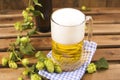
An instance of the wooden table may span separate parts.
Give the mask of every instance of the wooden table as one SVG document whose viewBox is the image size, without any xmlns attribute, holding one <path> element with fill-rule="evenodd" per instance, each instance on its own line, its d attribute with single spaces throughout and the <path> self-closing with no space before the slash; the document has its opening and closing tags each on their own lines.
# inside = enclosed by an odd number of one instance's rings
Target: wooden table
<svg viewBox="0 0 120 80">
<path fill-rule="evenodd" d="M 109 69 L 104 71 L 97 71 L 96 73 L 90 74 L 85 74 L 82 79 L 83 80 L 120 80 L 120 8 L 94 8 L 89 11 L 83 12 L 87 15 L 89 15 L 93 16 L 94 22 L 93 29 L 93 33 L 94 35 L 92 40 L 96 42 L 98 45 L 97 50 L 94 55 L 92 61 L 95 61 L 101 58 L 101 57 L 105 57 L 108 60 L 109 64 Z M 1 58 L 5 56 L 8 56 L 8 52 L 6 51 L 8 48 L 10 43 L 16 39 L 16 35 L 19 33 L 13 28 L 13 24 L 17 21 L 18 21 L 22 19 L 21 11 L 6 11 L 8 12 L 4 12 L 0 13 L 0 80 L 17 80 L 18 77 L 24 69 L 23 67 L 17 68 L 19 69 L 11 69 L 6 67 L 2 67 L 1 64 Z M 48 53 L 51 49 L 51 36 L 50 32 L 46 33 L 41 33 L 38 35 L 32 36 L 32 43 L 37 50 L 40 50 L 46 52 L 44 53 Z M 35 62 L 36 61 L 32 58 L 30 58 L 31 62 L 31 64 Z M 28 80 L 30 79 L 25 79 Z"/>
</svg>

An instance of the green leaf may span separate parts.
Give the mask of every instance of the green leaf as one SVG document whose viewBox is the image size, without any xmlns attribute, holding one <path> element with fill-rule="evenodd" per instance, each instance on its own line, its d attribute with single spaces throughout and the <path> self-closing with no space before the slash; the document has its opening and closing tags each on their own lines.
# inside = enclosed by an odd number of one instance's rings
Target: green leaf
<svg viewBox="0 0 120 80">
<path fill-rule="evenodd" d="M 33 46 L 29 43 L 26 44 L 28 45 L 23 46 L 25 45 L 20 45 L 20 50 L 23 54 L 27 54 L 30 55 L 34 54 L 34 50 Z"/>
<path fill-rule="evenodd" d="M 39 6 L 42 7 L 42 5 L 37 1 L 39 0 L 33 0 L 34 4 Z"/>
<path fill-rule="evenodd" d="M 96 63 L 95 61 L 95 65 L 97 66 L 97 69 L 108 69 L 109 67 L 107 60 L 103 57 L 104 58 L 100 58 Z"/>
<path fill-rule="evenodd" d="M 36 29 L 34 29 L 30 31 L 26 34 L 29 36 L 34 35 L 32 34 L 36 34 Z"/>
<path fill-rule="evenodd" d="M 17 38 L 15 44 L 18 45 L 20 44 L 20 36 L 17 36 Z"/>
<path fill-rule="evenodd" d="M 43 13 L 37 10 L 33 10 L 32 12 L 34 16 L 41 16 L 44 20 L 44 16 Z"/>
<path fill-rule="evenodd" d="M 39 59 L 40 61 L 44 61 L 47 57 L 46 56 L 43 52 L 39 51 L 35 54 L 35 57 Z"/>
</svg>

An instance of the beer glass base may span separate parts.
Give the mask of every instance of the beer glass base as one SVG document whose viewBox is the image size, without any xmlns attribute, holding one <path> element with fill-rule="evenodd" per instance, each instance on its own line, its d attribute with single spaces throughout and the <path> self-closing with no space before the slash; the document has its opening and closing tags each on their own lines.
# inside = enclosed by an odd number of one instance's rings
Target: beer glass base
<svg viewBox="0 0 120 80">
<path fill-rule="evenodd" d="M 53 61 L 54 62 L 60 65 L 63 71 L 73 71 L 81 67 L 88 59 L 88 56 L 92 53 L 89 51 L 83 50 L 82 55 L 78 61 L 72 64 L 67 64 L 59 62 L 52 57 L 52 50 L 51 53 L 51 58 Z M 67 59 L 67 58 L 66 57 L 66 59 Z"/>
</svg>

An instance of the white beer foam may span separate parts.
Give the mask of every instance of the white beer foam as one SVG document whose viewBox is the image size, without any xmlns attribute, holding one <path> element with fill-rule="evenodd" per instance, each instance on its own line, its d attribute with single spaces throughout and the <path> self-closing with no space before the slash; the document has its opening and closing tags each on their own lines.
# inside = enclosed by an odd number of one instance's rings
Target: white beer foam
<svg viewBox="0 0 120 80">
<path fill-rule="evenodd" d="M 74 25 L 79 25 L 84 22 L 82 21 L 85 21 L 85 15 L 81 12 L 79 10 L 71 8 L 62 8 L 64 9 L 60 9 L 56 11 L 52 14 L 52 19 L 57 23 L 61 25 L 69 26 Z"/>
<path fill-rule="evenodd" d="M 70 8 L 65 8 L 58 10 L 53 13 L 52 16 L 52 20 L 54 21 L 51 21 L 51 29 L 52 39 L 59 43 L 66 44 L 72 44 L 80 42 L 82 39 L 83 41 L 84 35 L 84 31 L 85 21 L 84 23 L 85 19 L 85 15 L 81 12 L 78 10 Z M 63 25 L 65 26 L 62 26 Z"/>
</svg>

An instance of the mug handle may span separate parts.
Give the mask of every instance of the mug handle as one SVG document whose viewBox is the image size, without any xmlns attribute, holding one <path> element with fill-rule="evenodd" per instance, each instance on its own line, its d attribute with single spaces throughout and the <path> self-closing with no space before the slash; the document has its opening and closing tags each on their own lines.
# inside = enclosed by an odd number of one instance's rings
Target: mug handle
<svg viewBox="0 0 120 80">
<path fill-rule="evenodd" d="M 86 16 L 86 22 L 88 22 L 87 28 L 88 26 L 87 30 L 88 28 L 87 32 L 88 30 L 87 39 L 89 41 L 93 40 L 92 39 L 93 33 L 92 35 L 93 28 L 92 30 L 93 20 L 91 16 Z"/>
</svg>

